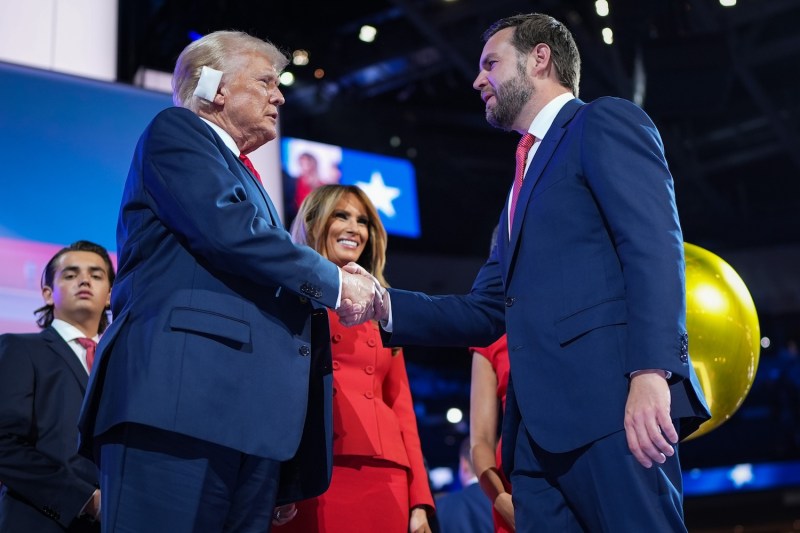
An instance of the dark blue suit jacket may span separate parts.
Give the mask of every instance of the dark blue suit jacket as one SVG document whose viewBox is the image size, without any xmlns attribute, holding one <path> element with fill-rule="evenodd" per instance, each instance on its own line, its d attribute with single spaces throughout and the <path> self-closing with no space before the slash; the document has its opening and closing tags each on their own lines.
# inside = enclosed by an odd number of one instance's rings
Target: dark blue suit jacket
<svg viewBox="0 0 800 533">
<path fill-rule="evenodd" d="M 444 495 L 436 500 L 436 516 L 440 533 L 493 533 L 494 529 L 492 513 L 492 504 L 481 489 L 479 483 L 475 482 L 460 490 Z"/>
<path fill-rule="evenodd" d="M 124 190 L 117 231 L 119 267 L 112 296 L 114 321 L 102 339 L 81 418 L 82 445 L 89 449 L 97 437 L 120 423 L 135 423 L 175 432 L 274 460 L 287 462 L 278 501 L 315 496 L 327 488 L 331 465 L 331 381 L 327 321 L 322 306 L 335 307 L 339 286 L 338 267 L 307 247 L 293 245 L 264 189 L 210 127 L 189 110 L 172 107 L 157 115 L 139 141 Z M 316 307 L 322 318 L 315 322 L 321 343 L 311 346 L 311 317 Z"/>
<path fill-rule="evenodd" d="M 90 460 L 77 454 L 77 419 L 88 379 L 87 373 L 72 349 L 52 327 L 37 334 L 8 334 L 0 336 L 0 482 L 4 486 L 0 495 L 0 531 L 6 533 L 99 531 L 99 523 L 93 526 L 75 519 L 98 485 L 96 467 Z"/>
<path fill-rule="evenodd" d="M 477 277 L 470 295 L 435 297 L 391 289 L 393 323 L 392 344 L 487 345 L 507 329 L 511 371 L 504 426 L 504 468 L 511 470 L 516 432 L 521 417 L 538 444 L 550 452 L 566 452 L 622 429 L 630 371 L 653 368 L 671 371 L 672 417 L 681 419 L 680 430 L 685 437 L 710 415 L 688 356 L 685 323 L 685 291 L 683 243 L 674 197 L 673 182 L 665 160 L 661 138 L 648 116 L 630 101 L 603 97 L 589 104 L 573 99 L 561 109 L 534 156 L 520 192 L 512 235 L 508 238 L 506 209 L 501 216 L 498 244 Z"/>
</svg>

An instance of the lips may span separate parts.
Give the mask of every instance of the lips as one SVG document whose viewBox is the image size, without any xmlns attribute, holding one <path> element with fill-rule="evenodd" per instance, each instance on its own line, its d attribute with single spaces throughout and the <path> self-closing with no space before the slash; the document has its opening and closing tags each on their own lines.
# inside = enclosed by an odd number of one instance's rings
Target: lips
<svg viewBox="0 0 800 533">
<path fill-rule="evenodd" d="M 76 294 L 77 297 L 82 298 L 92 298 L 94 294 L 90 291 L 82 290 L 84 291 L 78 291 Z"/>
<path fill-rule="evenodd" d="M 357 248 L 360 244 L 354 240 L 350 239 L 339 239 L 338 238 L 337 243 L 345 247 L 350 248 Z"/>
</svg>

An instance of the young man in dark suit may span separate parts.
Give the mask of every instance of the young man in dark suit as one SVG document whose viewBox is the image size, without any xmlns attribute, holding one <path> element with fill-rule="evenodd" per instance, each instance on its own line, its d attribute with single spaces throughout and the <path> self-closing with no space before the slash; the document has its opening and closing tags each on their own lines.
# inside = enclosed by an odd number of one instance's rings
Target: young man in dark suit
<svg viewBox="0 0 800 533">
<path fill-rule="evenodd" d="M 42 294 L 45 305 L 36 311 L 42 331 L 37 334 L 7 334 L 0 336 L 0 484 L 0 531 L 7 533 L 99 532 L 100 495 L 96 467 L 91 461 L 77 454 L 78 435 L 77 421 L 94 355 L 94 346 L 108 323 L 107 312 L 115 272 L 105 248 L 87 241 L 79 241 L 57 252 L 47 265 L 42 278 Z"/>
</svg>

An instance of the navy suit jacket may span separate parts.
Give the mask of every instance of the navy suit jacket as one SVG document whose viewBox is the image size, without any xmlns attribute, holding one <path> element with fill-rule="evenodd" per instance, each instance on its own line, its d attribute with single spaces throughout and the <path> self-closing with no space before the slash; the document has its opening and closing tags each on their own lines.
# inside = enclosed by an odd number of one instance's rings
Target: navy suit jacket
<svg viewBox="0 0 800 533">
<path fill-rule="evenodd" d="M 3 486 L 0 496 L 0 531 L 11 533 L 79 531 L 99 531 L 99 523 L 93 526 L 75 519 L 98 485 L 96 466 L 91 461 L 77 454 L 78 433 L 77 420 L 88 379 L 87 373 L 72 349 L 54 328 L 47 328 L 37 334 L 8 334 L 0 336 L 0 482 Z"/>
<path fill-rule="evenodd" d="M 647 114 L 629 101 L 604 97 L 588 104 L 574 99 L 561 109 L 534 156 L 521 189 L 510 239 L 507 228 L 507 208 L 502 212 L 498 244 L 479 273 L 469 295 L 436 297 L 391 289 L 393 321 L 392 344 L 487 345 L 507 329 L 511 368 L 503 435 L 503 468 L 511 470 L 517 428 L 521 419 L 541 447 L 552 452 L 566 452 L 622 429 L 630 371 L 653 368 L 671 371 L 672 418 L 679 419 L 682 437 L 692 432 L 710 415 L 688 355 L 685 322 L 685 289 L 683 243 L 674 197 L 673 182 L 664 156 L 661 138 Z"/>
<path fill-rule="evenodd" d="M 338 268 L 308 247 L 293 244 L 266 191 L 209 126 L 189 110 L 170 107 L 155 117 L 139 141 L 124 190 L 117 229 L 119 268 L 112 295 L 112 309 L 115 319 L 101 340 L 81 419 L 82 449 L 96 448 L 96 438 L 120 423 L 136 423 L 182 434 L 265 458 L 286 462 L 278 502 L 314 496 L 327 488 L 331 466 L 331 371 L 326 316 L 322 306 L 334 307 L 340 289 Z M 322 313 L 313 328 L 322 342 L 311 345 L 313 312 Z"/>
<path fill-rule="evenodd" d="M 460 490 L 444 495 L 436 500 L 436 516 L 440 533 L 494 533 L 494 527 L 492 513 L 492 504 L 482 490 L 479 483 L 475 482 Z"/>
</svg>

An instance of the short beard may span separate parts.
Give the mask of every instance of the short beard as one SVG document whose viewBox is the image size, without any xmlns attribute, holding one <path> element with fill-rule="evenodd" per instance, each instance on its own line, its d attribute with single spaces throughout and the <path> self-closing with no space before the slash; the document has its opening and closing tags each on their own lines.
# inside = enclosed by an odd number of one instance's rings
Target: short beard
<svg viewBox="0 0 800 533">
<path fill-rule="evenodd" d="M 496 103 L 494 109 L 486 109 L 486 120 L 493 126 L 508 131 L 512 130 L 514 122 L 534 93 L 534 87 L 527 78 L 524 63 L 518 61 L 518 75 L 498 86 L 495 97 Z"/>
</svg>

